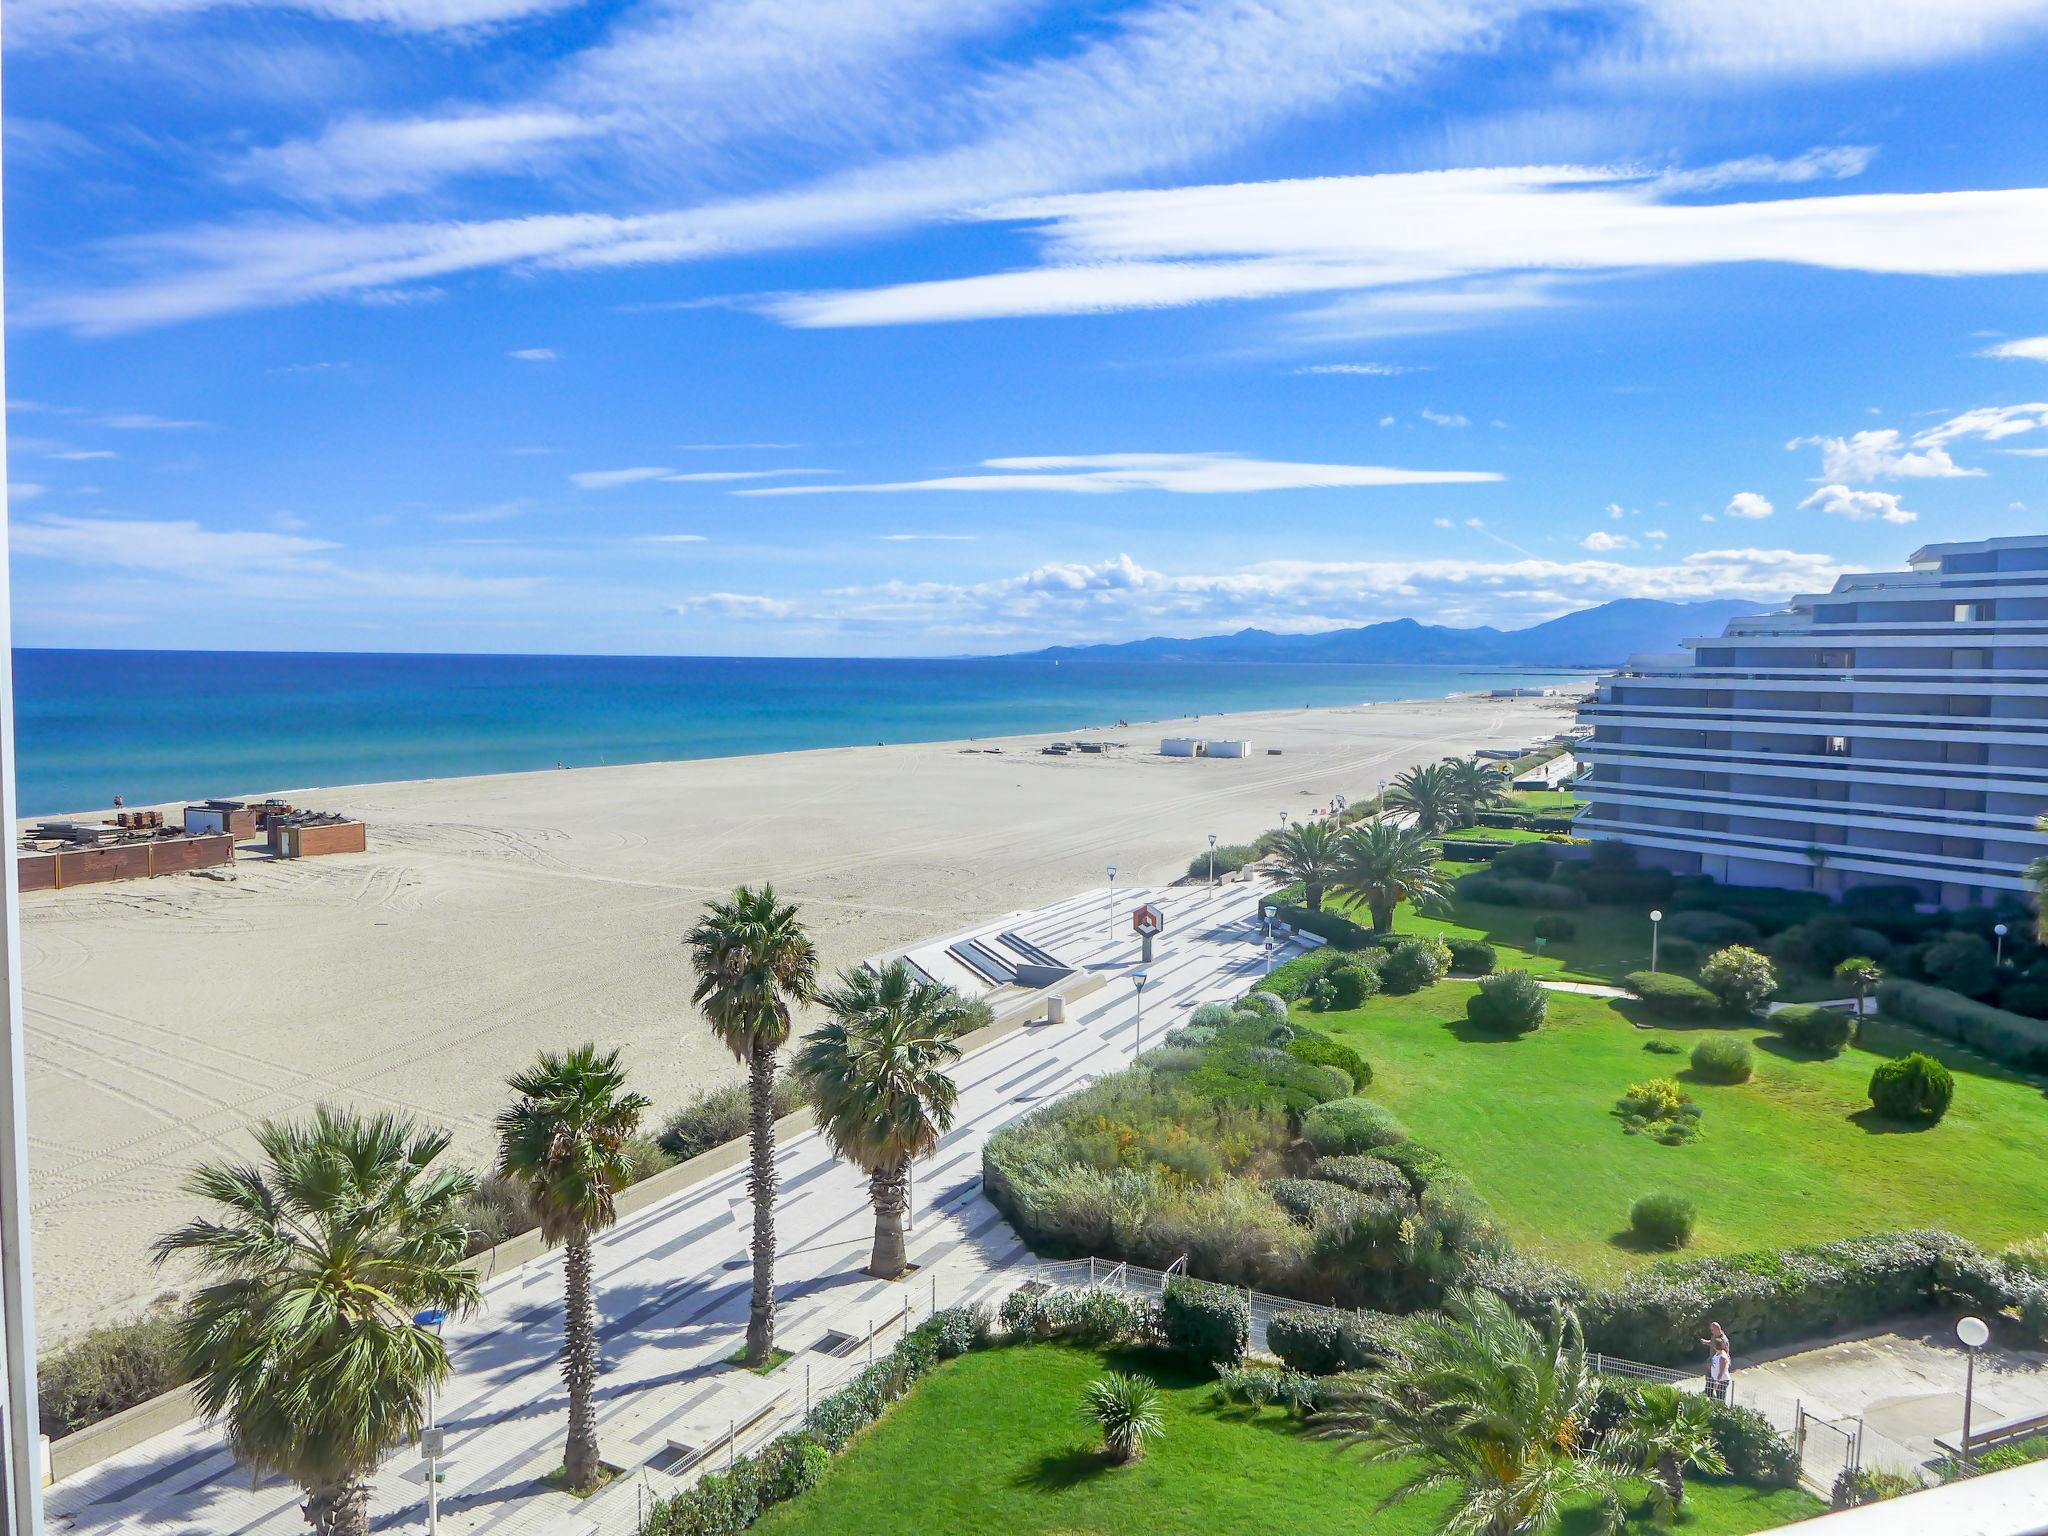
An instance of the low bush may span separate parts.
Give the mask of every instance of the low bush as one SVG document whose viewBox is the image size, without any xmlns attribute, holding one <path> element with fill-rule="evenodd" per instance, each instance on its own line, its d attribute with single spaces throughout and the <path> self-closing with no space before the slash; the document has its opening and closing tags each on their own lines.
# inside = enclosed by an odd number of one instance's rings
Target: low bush
<svg viewBox="0 0 2048 1536">
<path fill-rule="evenodd" d="M 1754 925 L 1740 918 L 1716 911 L 1704 910 L 1673 911 L 1663 920 L 1661 937 L 1675 937 L 1698 943 L 1712 950 L 1732 944 L 1755 943 L 1760 936 Z"/>
<path fill-rule="evenodd" d="M 1356 1212 L 1362 1196 L 1343 1185 L 1318 1179 L 1274 1179 L 1266 1182 L 1265 1187 L 1273 1199 L 1297 1221 L 1312 1227 L 1350 1216 Z"/>
<path fill-rule="evenodd" d="M 1496 1035 L 1523 1035 L 1540 1028 L 1547 1018 L 1548 994 L 1532 974 L 1523 970 L 1511 970 L 1484 978 L 1466 1004 L 1467 1019 L 1474 1027 Z"/>
<path fill-rule="evenodd" d="M 1509 845 L 1509 850 L 1494 857 L 1492 871 L 1496 875 L 1541 881 L 1547 880 L 1558 866 L 1553 848 L 1541 843 L 1517 842 Z"/>
<path fill-rule="evenodd" d="M 1975 1456 L 1976 1471 L 1983 1473 L 2005 1470 L 2048 1459 L 2048 1435 L 2037 1435 L 1999 1446 Z"/>
<path fill-rule="evenodd" d="M 1768 958 L 1754 949 L 1740 945 L 1732 945 L 1715 952 L 1698 970 L 1699 982 L 1731 1012 L 1754 1013 L 1777 991 L 1777 976 Z"/>
<path fill-rule="evenodd" d="M 1264 1366 L 1228 1367 L 1220 1372 L 1213 1390 L 1216 1401 L 1221 1405 L 1241 1404 L 1257 1407 L 1279 1405 L 1301 1417 L 1313 1412 L 1321 1405 L 1321 1388 L 1314 1378 L 1298 1370 L 1279 1370 Z"/>
<path fill-rule="evenodd" d="M 1266 1332 L 1267 1349 L 1292 1370 L 1311 1376 L 1328 1376 L 1378 1365 L 1387 1358 L 1389 1343 L 1401 1327 L 1398 1319 L 1385 1314 L 1346 1312 L 1317 1308 L 1281 1312 L 1268 1321 Z"/>
<path fill-rule="evenodd" d="M 1468 976 L 1487 976 L 1495 971 L 1498 959 L 1494 946 L 1483 941 L 1457 938 L 1447 940 L 1452 971 Z"/>
<path fill-rule="evenodd" d="M 1196 1279 L 1178 1276 L 1167 1282 L 1162 1298 L 1160 1313 L 1160 1332 L 1165 1345 L 1197 1362 L 1219 1367 L 1238 1365 L 1250 1344 L 1250 1310 L 1242 1292 Z"/>
<path fill-rule="evenodd" d="M 465 1252 L 472 1255 L 495 1247 L 538 1226 L 526 1188 L 516 1181 L 490 1174 L 481 1178 L 475 1191 L 464 1198 L 459 1216 L 467 1234 Z"/>
<path fill-rule="evenodd" d="M 1285 1047 L 1289 1053 L 1303 1060 L 1344 1072 L 1352 1085 L 1349 1092 L 1361 1091 L 1373 1083 L 1372 1067 L 1350 1045 L 1315 1034 L 1299 1035 Z"/>
<path fill-rule="evenodd" d="M 1450 948 L 1439 939 L 1410 939 L 1398 944 L 1380 966 L 1379 980 L 1386 991 L 1397 994 L 1412 993 L 1437 982 L 1447 974 L 1450 964 Z"/>
<path fill-rule="evenodd" d="M 1235 1012 L 1255 1014 L 1275 1023 L 1285 1023 L 1288 1018 L 1287 1000 L 1269 989 L 1259 989 L 1249 993 L 1235 1005 Z"/>
<path fill-rule="evenodd" d="M 1837 1475 L 1831 1487 L 1830 1499 L 1831 1509 L 1838 1511 L 1884 1501 L 1920 1490 L 1924 1485 L 1916 1478 L 1900 1472 L 1865 1466 L 1845 1469 Z M 1985 1458 L 1979 1458 L 1980 1470 Z"/>
<path fill-rule="evenodd" d="M 1800 1464 L 1796 1447 L 1761 1414 L 1751 1408 L 1710 1402 L 1709 1417 L 1714 1440 L 1728 1468 L 1728 1475 L 1736 1480 L 1762 1486 L 1795 1487 L 1800 1479 Z"/>
<path fill-rule="evenodd" d="M 37 1362 L 41 1432 L 59 1438 L 175 1388 L 188 1379 L 178 1335 L 177 1314 L 169 1305 L 159 1305 L 129 1320 L 97 1326 Z"/>
<path fill-rule="evenodd" d="M 2048 980 L 2023 979 L 2004 988 L 1998 997 L 1998 1005 L 2001 1010 L 2035 1020 L 2048 1021 Z"/>
<path fill-rule="evenodd" d="M 1211 850 L 1205 850 L 1192 858 L 1187 867 L 1187 875 L 1190 880 L 1206 882 L 1212 873 L 1218 878 L 1235 873 L 1261 856 L 1259 851 L 1250 845 L 1220 845 Z"/>
<path fill-rule="evenodd" d="M 1993 946 L 1977 934 L 1953 931 L 1932 943 L 1921 956 L 1920 965 L 1927 979 L 1937 985 L 1972 998 L 1982 998 L 1993 990 L 1996 982 Z"/>
<path fill-rule="evenodd" d="M 1370 929 L 1341 914 L 1330 910 L 1312 911 L 1305 906 L 1287 904 L 1268 906 L 1275 920 L 1297 930 L 1323 938 L 1327 944 L 1342 950 L 1357 951 L 1375 948 L 1379 941 Z"/>
<path fill-rule="evenodd" d="M 1175 1074 L 1190 1093 L 1215 1103 L 1270 1109 L 1282 1109 L 1297 1117 L 1319 1104 L 1347 1098 L 1355 1086 L 1344 1072 L 1295 1057 L 1285 1047 L 1232 1045 L 1228 1042 L 1200 1051 L 1187 1072 Z M 1160 1063 L 1163 1070 L 1173 1071 L 1172 1064 Z"/>
<path fill-rule="evenodd" d="M 1094 1286 L 1070 1289 L 1018 1289 L 1005 1298 L 998 1315 L 1004 1328 L 1014 1335 L 1035 1340 L 1065 1340 L 1095 1347 L 1144 1344 L 1158 1337 L 1158 1313 L 1150 1305 L 1124 1292 Z"/>
<path fill-rule="evenodd" d="M 1336 1010 L 1343 1011 L 1357 1008 L 1381 990 L 1382 980 L 1377 969 L 1351 964 L 1333 966 L 1325 974 L 1311 996 L 1312 1003 L 1320 1011 Z"/>
<path fill-rule="evenodd" d="M 1219 1030 L 1231 1025 L 1234 1010 L 1229 1004 L 1218 1002 L 1203 1003 L 1191 1011 L 1186 1023 L 1190 1026 Z"/>
<path fill-rule="evenodd" d="M 663 1152 L 679 1162 L 748 1134 L 750 1101 L 747 1083 L 739 1081 L 704 1089 L 669 1118 L 655 1139 Z M 773 1109 L 778 1118 L 794 1112 L 803 1102 L 801 1090 L 792 1075 L 778 1074 L 773 1087 Z"/>
<path fill-rule="evenodd" d="M 1910 1052 L 1904 1056 L 1881 1063 L 1873 1072 L 1868 1091 L 1872 1106 L 1881 1116 L 1895 1121 L 1935 1123 L 1945 1115 L 1953 1099 L 1954 1077 L 1945 1065 L 1921 1052 Z"/>
<path fill-rule="evenodd" d="M 1411 1193 L 1411 1184 L 1408 1176 L 1401 1167 L 1381 1156 L 1353 1154 L 1317 1157 L 1310 1168 L 1316 1179 L 1337 1183 L 1360 1193 L 1382 1198 L 1405 1198 Z M 2044 1253 L 2048 1253 L 2048 1239 L 2044 1239 Z M 2044 1265 L 2043 1275 L 2048 1275 L 2048 1265 Z"/>
<path fill-rule="evenodd" d="M 1623 977 L 1624 985 L 1639 998 L 1646 1009 L 1659 1017 L 1686 1022 L 1697 1022 L 1719 1017 L 1723 1011 L 1719 999 L 1704 987 L 1683 977 L 1663 972 L 1637 971 Z"/>
<path fill-rule="evenodd" d="M 1857 1037 L 1860 1021 L 1857 1016 L 1838 1010 L 1812 1005 L 1795 1004 L 1779 1008 L 1770 1015 L 1770 1022 L 1784 1037 L 1805 1051 L 1830 1057 L 1837 1056 Z"/>
<path fill-rule="evenodd" d="M 1406 1140 L 1409 1132 L 1391 1111 L 1375 1103 L 1356 1097 L 1339 1099 L 1316 1106 L 1303 1117 L 1301 1133 L 1315 1152 L 1325 1157 L 1366 1153 Z"/>
<path fill-rule="evenodd" d="M 1674 1078 L 1658 1078 L 1630 1085 L 1626 1094 L 1616 1101 L 1613 1112 L 1629 1134 L 1646 1134 L 1665 1145 L 1682 1145 L 1700 1133 L 1700 1108 Z"/>
<path fill-rule="evenodd" d="M 1673 1193 L 1653 1193 L 1636 1199 L 1630 1210 L 1630 1228 L 1636 1237 L 1649 1246 L 1668 1249 L 1682 1248 L 1691 1240 L 1696 1224 L 1697 1214 L 1694 1202 L 1685 1196 Z"/>
<path fill-rule="evenodd" d="M 1881 982 L 1876 993 L 1882 1014 L 1972 1047 L 1995 1061 L 2032 1070 L 2048 1070 L 2048 1023 L 1975 1002 L 1950 991 L 1893 977 Z"/>
<path fill-rule="evenodd" d="M 1329 969 L 1348 962 L 1355 962 L 1356 956 L 1333 947 L 1323 946 L 1284 962 L 1273 969 L 1259 983 L 1261 991 L 1289 1002 L 1300 1000 Z"/>
<path fill-rule="evenodd" d="M 1717 1035 L 1698 1042 L 1691 1051 L 1690 1062 L 1693 1071 L 1707 1081 L 1723 1084 L 1734 1084 L 1748 1081 L 1754 1075 L 1754 1054 L 1748 1041 L 1738 1036 Z"/>
<path fill-rule="evenodd" d="M 1456 882 L 1456 894 L 1464 900 L 1500 905 L 1564 909 L 1574 909 L 1586 906 L 1586 895 L 1574 887 L 1553 882 L 1507 876 L 1490 870 L 1464 876 Z"/>
<path fill-rule="evenodd" d="M 1556 914 L 1546 914 L 1538 917 L 1532 922 L 1532 930 L 1535 936 L 1550 942 L 1567 942 L 1577 938 L 1578 926 L 1576 920 L 1570 917 Z"/>
</svg>

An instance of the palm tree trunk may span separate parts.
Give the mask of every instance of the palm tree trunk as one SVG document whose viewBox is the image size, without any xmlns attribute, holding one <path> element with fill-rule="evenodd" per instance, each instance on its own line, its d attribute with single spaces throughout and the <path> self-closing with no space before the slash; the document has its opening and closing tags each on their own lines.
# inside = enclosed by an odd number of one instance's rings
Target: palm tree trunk
<svg viewBox="0 0 2048 1536">
<path fill-rule="evenodd" d="M 1380 898 L 1371 898 L 1368 903 L 1374 931 L 1384 933 L 1391 929 L 1394 911 L 1394 903 Z"/>
<path fill-rule="evenodd" d="M 566 1308 L 563 1371 L 569 1403 L 569 1425 L 564 1457 L 565 1483 L 578 1491 L 593 1486 L 598 1478 L 599 1459 L 594 1402 L 594 1387 L 598 1366 L 591 1250 L 587 1233 L 579 1232 L 567 1241 L 565 1255 Z"/>
<path fill-rule="evenodd" d="M 369 1536 L 368 1500 L 369 1490 L 366 1481 L 358 1478 L 312 1490 L 305 1508 L 305 1517 L 308 1525 L 328 1536 Z"/>
<path fill-rule="evenodd" d="M 907 1267 L 904 1227 L 905 1210 L 907 1202 L 907 1162 L 900 1162 L 875 1171 L 870 1175 L 870 1196 L 875 1215 L 875 1229 L 869 1272 L 879 1277 L 893 1279 L 900 1277 Z"/>
<path fill-rule="evenodd" d="M 776 1059 L 771 1047 L 758 1043 L 753 1048 L 750 1063 L 751 1156 L 749 1190 L 754 1207 L 753 1257 L 754 1273 L 745 1362 L 750 1368 L 766 1365 L 771 1357 L 774 1339 L 774 1297 L 773 1284 L 775 1248 L 774 1200 L 775 1196 L 773 1090 Z"/>
<path fill-rule="evenodd" d="M 1308 909 L 1312 911 L 1321 911 L 1324 893 L 1324 886 L 1320 881 L 1305 882 L 1305 898 Z"/>
<path fill-rule="evenodd" d="M 1682 1462 L 1675 1456 L 1668 1454 L 1661 1459 L 1660 1472 L 1669 1495 L 1674 1514 L 1682 1509 L 1684 1497 L 1684 1472 Z"/>
</svg>

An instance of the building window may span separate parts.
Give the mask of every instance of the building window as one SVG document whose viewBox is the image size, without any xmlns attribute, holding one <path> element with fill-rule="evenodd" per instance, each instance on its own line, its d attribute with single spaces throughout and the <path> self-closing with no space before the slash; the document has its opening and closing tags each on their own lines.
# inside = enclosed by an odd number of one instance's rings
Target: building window
<svg viewBox="0 0 2048 1536">
<path fill-rule="evenodd" d="M 1820 668 L 1830 670 L 1846 670 L 1853 665 L 1851 652 L 1844 650 L 1831 650 L 1818 652 L 1816 665 Z"/>
<path fill-rule="evenodd" d="M 1991 621 L 1993 614 L 1993 605 L 1989 602 L 1959 602 L 1954 605 L 1954 621 L 1958 623 L 1978 623 Z"/>
<path fill-rule="evenodd" d="M 1849 738 L 1837 735 L 1826 737 L 1824 750 L 1826 755 L 1841 757 L 1850 756 Z"/>
</svg>

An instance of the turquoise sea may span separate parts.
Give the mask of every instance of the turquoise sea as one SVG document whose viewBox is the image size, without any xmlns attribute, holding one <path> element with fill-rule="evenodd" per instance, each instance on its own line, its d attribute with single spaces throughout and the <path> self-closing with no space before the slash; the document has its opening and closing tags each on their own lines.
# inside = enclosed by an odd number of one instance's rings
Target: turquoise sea
<svg viewBox="0 0 2048 1536">
<path fill-rule="evenodd" d="M 19 796 L 24 816 L 107 807 L 117 793 L 133 804 L 268 790 L 865 744 L 1079 731 L 1114 723 L 1236 711 L 1432 697 L 1487 687 L 1557 683 L 1583 674 L 1438 666 L 1048 661 L 1010 659 L 888 660 L 93 651 L 24 649 L 15 651 Z"/>
</svg>

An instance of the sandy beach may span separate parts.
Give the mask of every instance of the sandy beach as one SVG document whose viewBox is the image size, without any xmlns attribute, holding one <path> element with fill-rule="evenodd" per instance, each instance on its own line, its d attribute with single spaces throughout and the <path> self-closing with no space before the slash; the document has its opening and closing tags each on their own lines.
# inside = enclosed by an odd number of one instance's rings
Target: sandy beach
<svg viewBox="0 0 2048 1536">
<path fill-rule="evenodd" d="M 1043 757 L 1044 735 L 974 743 L 1003 753 L 965 752 L 960 743 L 876 747 L 287 792 L 298 804 L 356 814 L 370 823 L 369 852 L 286 863 L 248 855 L 226 870 L 23 897 L 37 1307 L 45 1347 L 84 1326 L 133 1311 L 183 1278 L 152 1270 L 146 1244 L 190 1212 L 176 1187 L 194 1162 L 246 1155 L 250 1124 L 325 1100 L 406 1110 L 453 1129 L 459 1156 L 481 1164 L 506 1076 L 539 1049 L 589 1038 L 624 1047 L 636 1084 L 664 1113 L 697 1086 L 738 1072 L 687 1007 L 690 977 L 680 938 L 706 898 L 763 878 L 802 905 L 831 968 L 1102 884 L 1107 863 L 1121 866 L 1120 884 L 1175 878 L 1212 832 L 1233 843 L 1341 793 L 1370 796 L 1382 777 L 1445 754 L 1536 740 L 1570 723 L 1569 701 L 1461 699 L 1255 714 L 1114 729 L 1126 750 L 1103 756 Z M 1250 736 L 1261 754 L 1246 760 L 1172 760 L 1155 755 L 1161 734 Z"/>
</svg>

